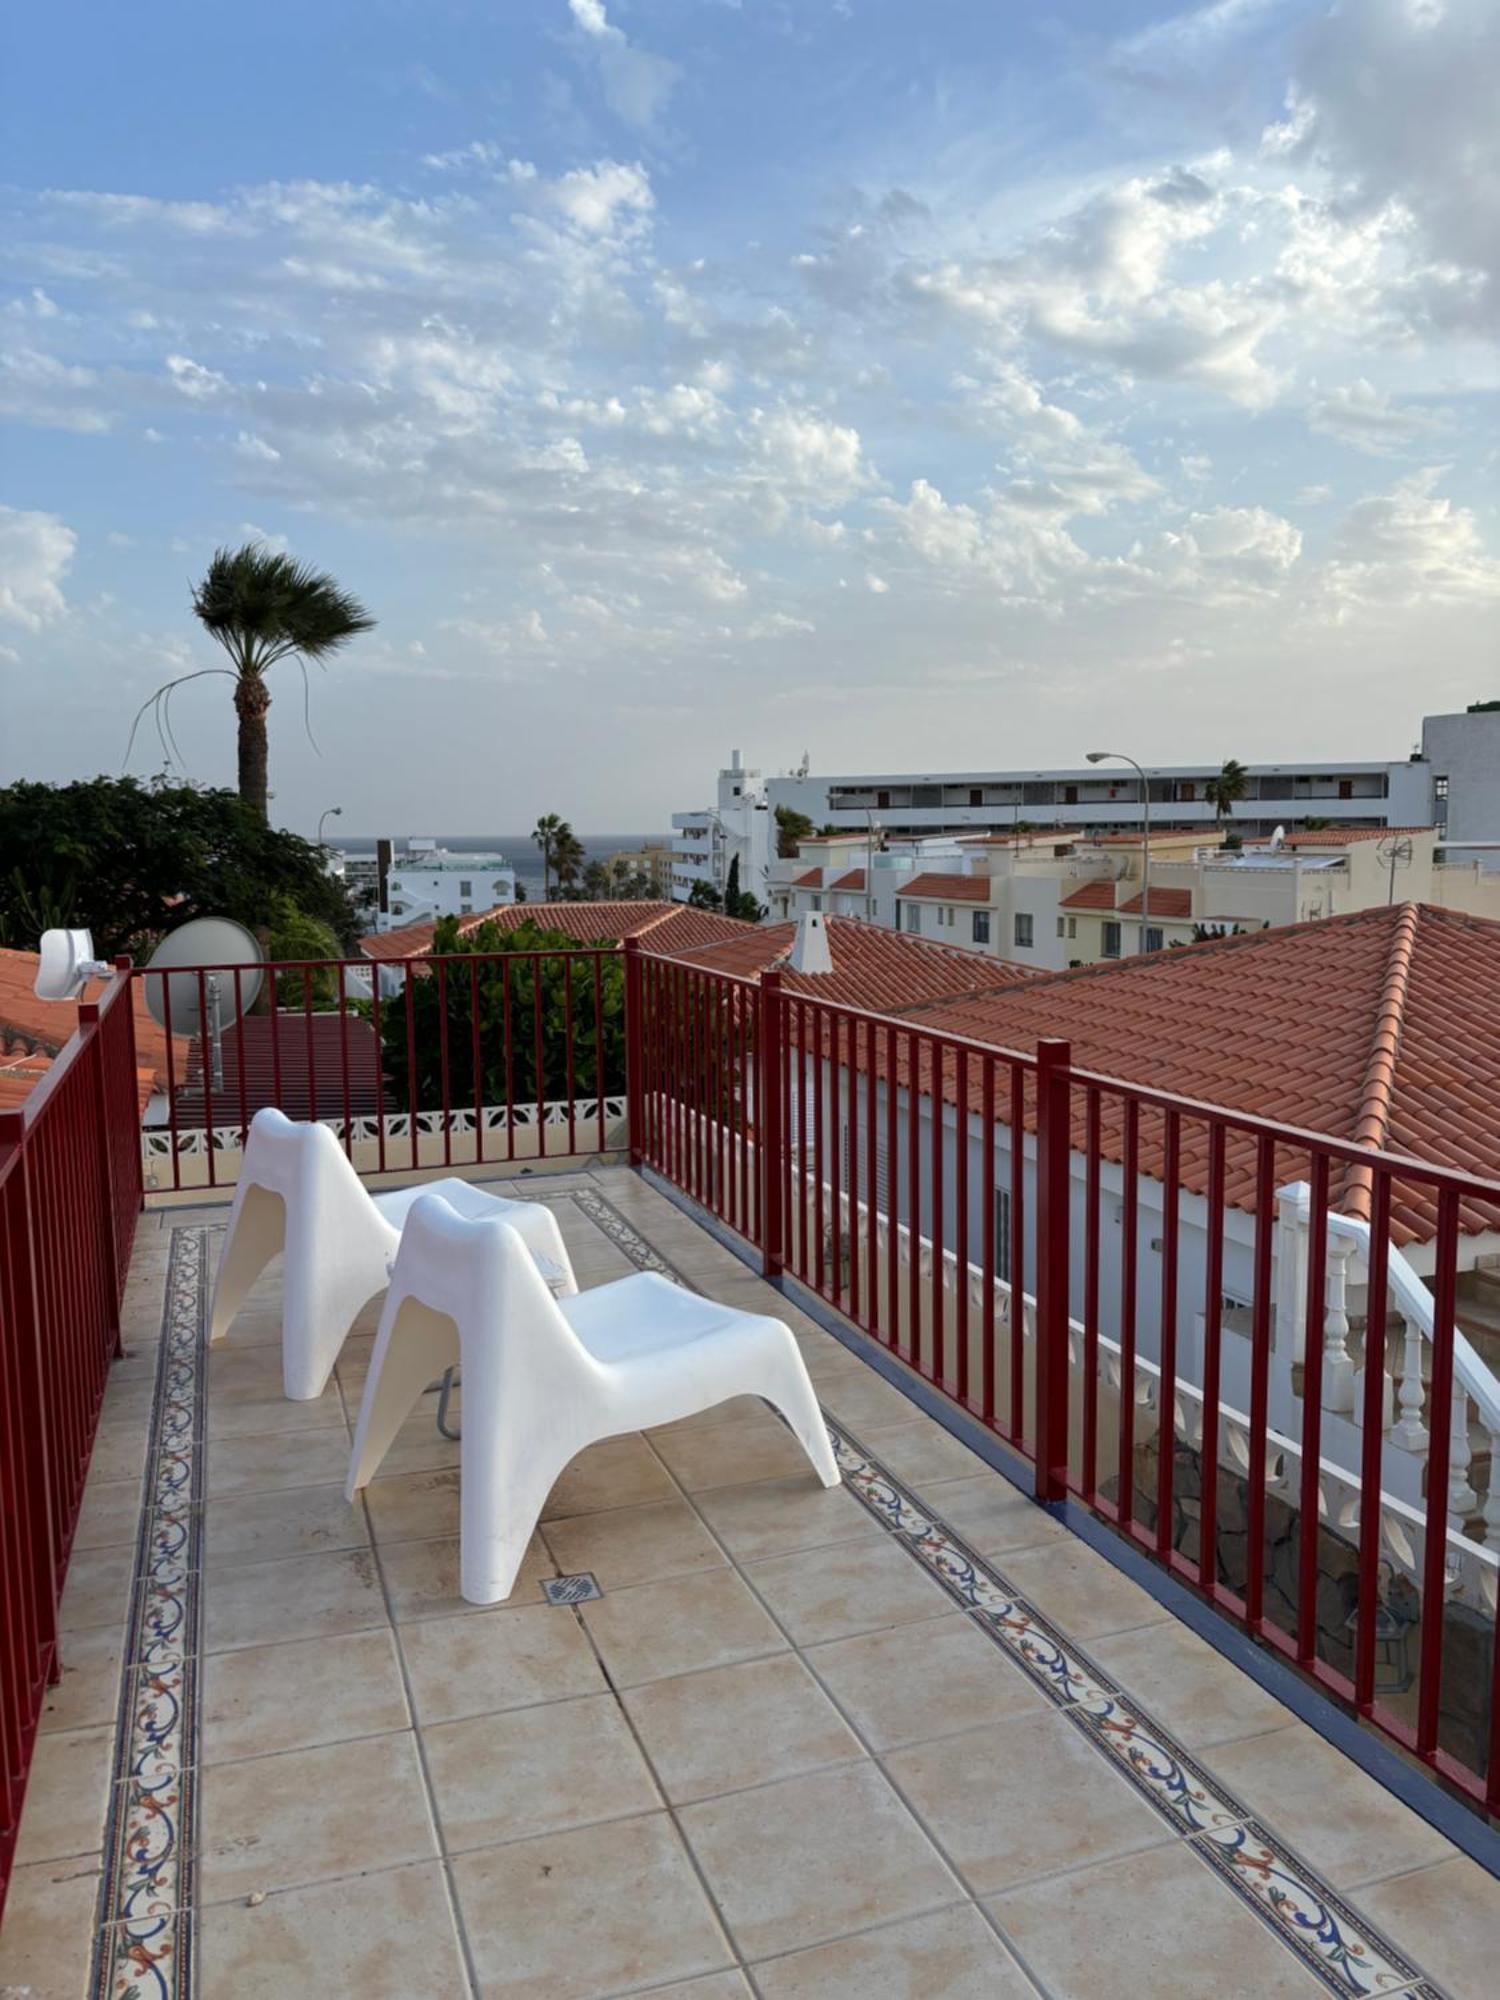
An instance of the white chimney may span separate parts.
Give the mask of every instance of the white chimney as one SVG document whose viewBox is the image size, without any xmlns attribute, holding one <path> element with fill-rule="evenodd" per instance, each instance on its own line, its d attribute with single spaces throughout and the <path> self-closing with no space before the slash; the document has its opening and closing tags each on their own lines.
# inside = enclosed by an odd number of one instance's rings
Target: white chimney
<svg viewBox="0 0 1500 2000">
<path fill-rule="evenodd" d="M 834 969 L 824 915 L 817 912 L 804 912 L 798 918 L 796 931 L 788 961 L 790 969 L 809 975 L 831 974 Z"/>
</svg>

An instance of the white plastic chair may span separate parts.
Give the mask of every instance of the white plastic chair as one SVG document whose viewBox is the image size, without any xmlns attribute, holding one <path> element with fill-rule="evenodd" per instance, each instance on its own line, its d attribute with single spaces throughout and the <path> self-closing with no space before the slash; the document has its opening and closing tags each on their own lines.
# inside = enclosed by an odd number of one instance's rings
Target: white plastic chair
<svg viewBox="0 0 1500 2000">
<path fill-rule="evenodd" d="M 487 1605 L 507 1598 L 550 1490 L 569 1462 L 586 1446 L 607 1437 L 669 1423 L 739 1395 L 761 1396 L 783 1414 L 827 1488 L 841 1480 L 806 1366 L 789 1327 L 773 1317 L 738 1311 L 692 1293 L 656 1274 L 631 1275 L 558 1302 L 551 1294 L 508 1217 L 467 1218 L 430 1191 L 412 1206 L 394 1268 L 360 1409 L 347 1489 L 351 1501 L 372 1477 L 427 1381 L 458 1360 L 464 1377 L 464 1418 L 460 1451 L 460 1589 L 466 1601 Z"/>
<path fill-rule="evenodd" d="M 221 1342 L 241 1304 L 271 1257 L 284 1249 L 283 1316 L 283 1385 L 288 1399 L 313 1400 L 322 1394 L 351 1325 L 368 1302 L 386 1286 L 407 1216 L 420 1195 L 436 1190 L 461 1215 L 506 1215 L 531 1251 L 551 1267 L 546 1274 L 559 1291 L 572 1294 L 577 1288 L 557 1219 L 543 1204 L 508 1200 L 454 1178 L 371 1197 L 329 1127 L 293 1121 L 274 1108 L 264 1108 L 252 1119 L 218 1270 L 211 1311 L 210 1344 Z"/>
</svg>

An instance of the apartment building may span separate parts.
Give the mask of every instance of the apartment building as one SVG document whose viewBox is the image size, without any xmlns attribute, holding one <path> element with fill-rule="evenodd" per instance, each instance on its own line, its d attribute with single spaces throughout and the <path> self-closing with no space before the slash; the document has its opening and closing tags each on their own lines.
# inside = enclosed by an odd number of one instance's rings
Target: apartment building
<svg viewBox="0 0 1500 2000">
<path fill-rule="evenodd" d="M 429 840 L 411 837 L 405 856 L 391 864 L 387 874 L 386 902 L 379 915 L 377 928 L 382 931 L 445 916 L 461 916 L 515 902 L 516 872 L 503 854 L 458 854 L 442 848 Z"/>
<path fill-rule="evenodd" d="M 732 862 L 739 860 L 739 889 L 764 904 L 776 848 L 775 816 L 760 771 L 745 769 L 739 749 L 732 750 L 730 763 L 717 774 L 716 803 L 671 815 L 671 897 L 686 902 L 699 882 L 708 885 L 721 897 L 728 883 Z"/>
</svg>

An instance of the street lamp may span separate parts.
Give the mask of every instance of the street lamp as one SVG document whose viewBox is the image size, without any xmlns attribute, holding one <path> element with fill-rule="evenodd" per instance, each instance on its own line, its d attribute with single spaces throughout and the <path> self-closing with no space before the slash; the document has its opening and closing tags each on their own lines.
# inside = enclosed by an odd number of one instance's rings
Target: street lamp
<svg viewBox="0 0 1500 2000">
<path fill-rule="evenodd" d="M 1145 771 L 1134 759 L 1122 753 L 1095 750 L 1086 753 L 1087 761 L 1092 765 L 1109 760 L 1125 762 L 1135 770 L 1139 778 L 1142 810 L 1142 870 L 1140 950 L 1143 956 L 1147 950 L 1149 903 L 1149 787 Z"/>
<path fill-rule="evenodd" d="M 316 845 L 323 846 L 323 828 L 327 818 L 331 816 L 342 816 L 342 806 L 336 805 L 325 810 L 320 816 L 317 830 Z"/>
</svg>

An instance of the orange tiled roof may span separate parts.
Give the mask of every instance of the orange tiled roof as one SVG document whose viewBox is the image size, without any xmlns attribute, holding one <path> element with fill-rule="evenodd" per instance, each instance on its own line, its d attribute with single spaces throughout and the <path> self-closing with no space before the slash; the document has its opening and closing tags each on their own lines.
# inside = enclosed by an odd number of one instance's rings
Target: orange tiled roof
<svg viewBox="0 0 1500 2000">
<path fill-rule="evenodd" d="M 1359 842 L 1419 834 L 1438 834 L 1438 829 L 1431 826 L 1396 827 L 1382 826 L 1362 827 L 1337 826 L 1320 829 L 1298 829 L 1284 835 L 1283 844 L 1288 847 L 1342 846 Z"/>
<path fill-rule="evenodd" d="M 816 889 L 821 887 L 823 871 L 820 867 L 807 870 L 792 880 L 791 887 L 795 889 Z"/>
<path fill-rule="evenodd" d="M 623 939 L 628 936 L 650 938 L 653 948 L 682 947 L 713 943 L 758 928 L 742 920 L 667 900 L 594 902 L 576 901 L 507 904 L 459 919 L 459 935 L 467 935 L 488 921 L 511 931 L 533 920 L 541 929 L 564 933 L 582 945 Z M 363 955 L 377 961 L 428 955 L 436 929 L 431 922 L 361 939 Z"/>
<path fill-rule="evenodd" d="M 866 889 L 866 869 L 853 869 L 829 885 L 832 890 L 855 893 L 863 893 Z"/>
<path fill-rule="evenodd" d="M 19 1042 L 55 1055 L 78 1027 L 75 1006 L 38 999 L 33 990 L 39 959 L 38 953 L 0 947 L 0 1046 Z M 167 1037 L 146 1008 L 143 982 L 134 979 L 132 995 L 137 1059 L 151 1073 L 159 1090 L 167 1087 Z M 187 1056 L 188 1038 L 172 1037 L 177 1076 L 181 1076 Z M 98 1001 L 105 989 L 105 982 L 91 982 L 80 998 Z"/>
<path fill-rule="evenodd" d="M 1152 886 L 1150 890 L 1148 916 L 1153 918 L 1185 920 L 1192 917 L 1192 892 L 1185 888 Z M 1141 896 L 1139 892 L 1119 907 L 1122 914 L 1141 915 Z"/>
<path fill-rule="evenodd" d="M 1111 877 L 1085 881 L 1065 898 L 1060 899 L 1059 908 L 1114 911 L 1116 888 L 1115 882 Z"/>
<path fill-rule="evenodd" d="M 1076 1066 L 1500 1180 L 1500 1005 L 1500 924 L 1431 906 L 1408 904 L 1215 940 L 1142 958 L 1041 977 L 1011 989 L 909 1009 L 912 1022 L 1030 1053 L 1042 1036 L 1068 1039 Z M 1398 1242 L 1430 1239 L 1436 1228 L 1435 1200 L 1424 1188 L 1396 1188 L 1392 1228 Z M 1253 1150 L 1232 1136 L 1227 1148 L 1227 1200 L 1245 1210 L 1254 1207 Z M 1207 1136 L 1188 1118 L 1182 1130 L 1182 1184 L 1201 1194 L 1207 1186 Z M 1336 1199 L 1355 1214 L 1368 1197 L 1366 1179 L 1353 1169 L 1335 1182 Z M 1106 1158 L 1121 1158 L 1120 1118 L 1106 1095 L 1101 1136 Z M 1142 1117 L 1142 1169 L 1160 1173 L 1158 1120 Z M 1287 1148 L 1277 1159 L 1278 1181 L 1306 1178 L 1307 1157 Z M 1500 1214 L 1465 1203 L 1462 1226 L 1471 1230 L 1500 1228 Z M 1082 1145 L 1084 1106 L 1075 1104 L 1075 1143 Z M 954 1091 L 951 1058 L 944 1073 L 947 1095 Z"/>
<path fill-rule="evenodd" d="M 875 1012 L 895 1012 L 922 999 L 961 998 L 1037 976 L 1031 968 L 890 929 L 860 919 L 831 916 L 824 923 L 834 967 L 831 973 L 812 975 L 794 971 L 786 964 L 798 929 L 794 921 L 755 927 L 748 936 L 703 949 L 677 951 L 672 954 L 706 969 L 754 979 L 773 967 L 782 972 L 785 990 Z"/>
<path fill-rule="evenodd" d="M 896 891 L 898 896 L 950 901 L 990 902 L 991 882 L 989 877 L 932 872 L 919 875 Z"/>
<path fill-rule="evenodd" d="M 1159 826 L 1153 823 L 1150 830 L 1151 840 L 1192 838 L 1207 844 L 1223 838 L 1223 829 L 1207 824 L 1196 826 Z M 1074 837 L 1087 845 L 1142 845 L 1142 834 L 1139 830 L 1105 833 L 1091 833 L 1084 829 L 1074 829 Z"/>
</svg>

